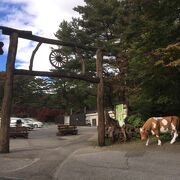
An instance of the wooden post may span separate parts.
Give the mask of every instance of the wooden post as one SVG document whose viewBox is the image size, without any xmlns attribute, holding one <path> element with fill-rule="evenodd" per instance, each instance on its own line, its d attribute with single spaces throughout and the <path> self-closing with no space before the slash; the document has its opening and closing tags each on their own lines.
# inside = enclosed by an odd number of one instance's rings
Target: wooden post
<svg viewBox="0 0 180 180">
<path fill-rule="evenodd" d="M 102 50 L 100 49 L 98 49 L 96 53 L 96 67 L 97 77 L 99 77 L 100 81 L 97 87 L 97 104 L 98 120 L 98 142 L 99 146 L 104 146 L 105 144 L 105 128 L 104 111 L 104 93 L 103 76 L 103 68 L 102 63 L 103 59 Z"/>
<path fill-rule="evenodd" d="M 10 122 L 11 108 L 12 100 L 13 82 L 13 76 L 15 61 L 17 49 L 18 39 L 18 34 L 16 33 L 12 33 L 10 36 L 10 42 L 9 47 L 7 60 L 6 67 L 6 79 L 4 89 L 4 95 L 2 103 L 1 115 L 0 132 L 0 152 L 3 153 L 9 153 L 9 130 Z"/>
</svg>

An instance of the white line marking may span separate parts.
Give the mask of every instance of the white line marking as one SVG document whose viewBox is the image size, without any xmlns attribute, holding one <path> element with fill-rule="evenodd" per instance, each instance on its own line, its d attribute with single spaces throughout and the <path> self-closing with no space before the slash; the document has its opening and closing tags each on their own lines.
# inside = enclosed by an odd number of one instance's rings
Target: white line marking
<svg viewBox="0 0 180 180">
<path fill-rule="evenodd" d="M 29 166 L 30 166 L 40 160 L 40 158 L 35 158 L 31 163 L 26 165 L 19 168 L 18 168 L 11 170 L 5 171 L 8 172 L 13 172 L 21 170 Z"/>
<path fill-rule="evenodd" d="M 14 180 L 24 180 L 24 178 L 18 178 L 6 176 L 0 176 L 0 180 L 1 178 L 5 178 L 11 180 L 11 179 Z"/>
<path fill-rule="evenodd" d="M 63 167 L 79 150 L 80 152 L 80 149 L 78 149 L 76 150 L 72 153 L 65 158 L 67 159 L 63 159 L 65 160 L 57 167 L 53 177 L 54 177 L 55 180 L 61 179 L 60 176 L 61 178 L 61 173 L 60 173 Z"/>
</svg>

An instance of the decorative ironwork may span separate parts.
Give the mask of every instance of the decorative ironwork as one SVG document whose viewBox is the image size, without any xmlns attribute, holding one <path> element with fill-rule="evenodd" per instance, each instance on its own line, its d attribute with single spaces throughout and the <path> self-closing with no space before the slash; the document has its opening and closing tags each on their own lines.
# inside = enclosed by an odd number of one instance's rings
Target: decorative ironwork
<svg viewBox="0 0 180 180">
<path fill-rule="evenodd" d="M 59 68 L 67 62 L 67 58 L 59 49 L 56 49 L 52 50 L 52 51 L 49 56 L 49 58 L 51 65 L 55 67 L 55 68 Z"/>
</svg>

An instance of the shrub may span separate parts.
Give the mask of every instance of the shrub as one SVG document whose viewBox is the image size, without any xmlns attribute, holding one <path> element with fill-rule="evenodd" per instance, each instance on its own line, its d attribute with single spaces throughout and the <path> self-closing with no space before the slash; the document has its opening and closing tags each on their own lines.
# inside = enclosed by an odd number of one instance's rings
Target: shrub
<svg viewBox="0 0 180 180">
<path fill-rule="evenodd" d="M 129 116 L 128 121 L 128 123 L 129 123 L 135 127 L 141 127 L 144 123 L 143 119 L 141 114 L 136 114 Z"/>
</svg>

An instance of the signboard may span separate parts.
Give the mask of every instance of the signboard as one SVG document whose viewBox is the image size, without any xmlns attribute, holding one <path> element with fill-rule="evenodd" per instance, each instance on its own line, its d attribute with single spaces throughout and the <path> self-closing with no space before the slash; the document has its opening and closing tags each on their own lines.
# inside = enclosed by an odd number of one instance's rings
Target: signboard
<svg viewBox="0 0 180 180">
<path fill-rule="evenodd" d="M 122 104 L 119 104 L 115 106 L 116 114 L 116 120 L 120 121 L 119 122 L 119 125 L 122 126 L 124 125 L 124 120 L 127 116 L 127 112 L 126 105 Z"/>
<path fill-rule="evenodd" d="M 65 115 L 64 118 L 64 124 L 66 125 L 70 125 L 70 116 Z"/>
</svg>

